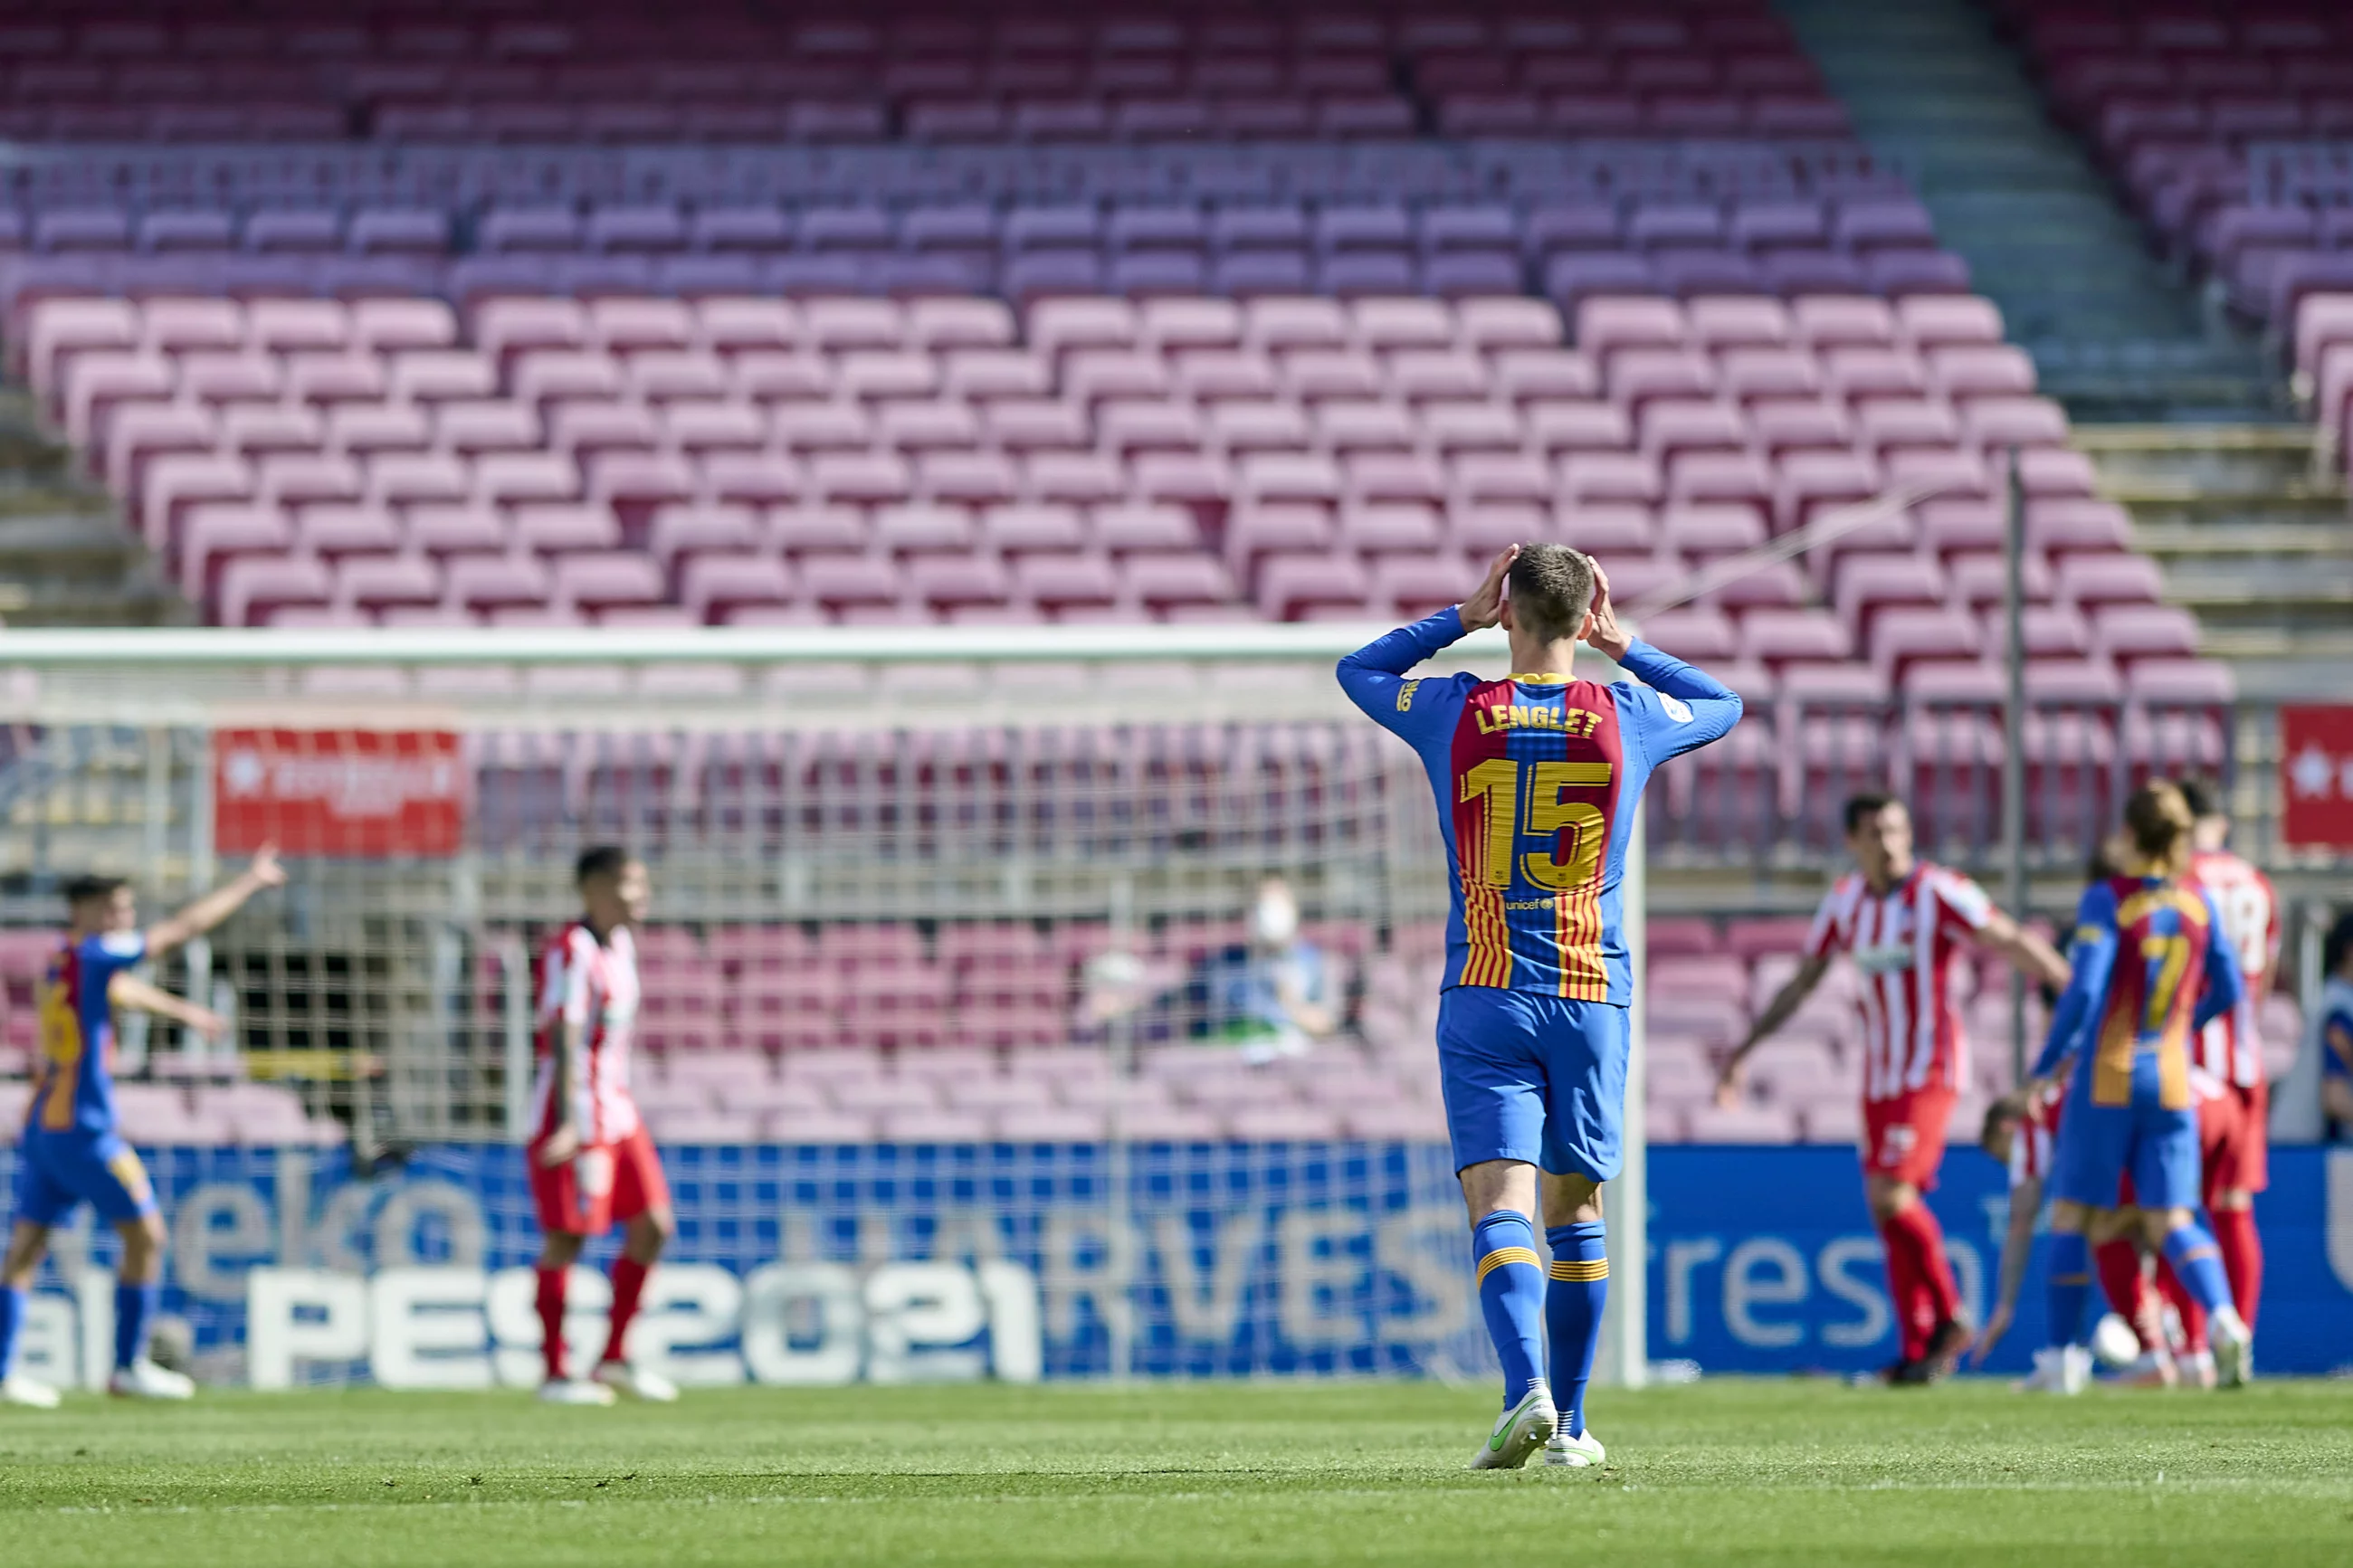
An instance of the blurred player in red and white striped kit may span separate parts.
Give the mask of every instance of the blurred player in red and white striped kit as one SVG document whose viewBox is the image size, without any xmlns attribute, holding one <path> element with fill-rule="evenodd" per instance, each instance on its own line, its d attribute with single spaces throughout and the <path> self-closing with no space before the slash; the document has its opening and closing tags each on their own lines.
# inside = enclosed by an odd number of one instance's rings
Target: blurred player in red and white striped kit
<svg viewBox="0 0 2353 1568">
<path fill-rule="evenodd" d="M 1737 1095 L 1742 1059 L 1795 1013 L 1843 950 L 1862 972 L 1858 1000 L 1863 1039 L 1863 1160 L 1867 1202 L 1882 1234 L 1899 1334 L 1900 1358 L 1883 1375 L 1894 1384 L 1926 1383 L 1948 1373 L 1970 1339 L 1940 1226 L 1921 1194 L 1934 1187 L 1951 1116 L 1968 1071 L 1967 1047 L 1951 979 L 1963 947 L 1970 942 L 1992 950 L 2033 979 L 2063 985 L 2069 970 L 2051 943 L 1997 909 L 1978 884 L 1955 872 L 1915 858 L 1909 809 L 1893 796 L 1873 793 L 1849 800 L 1843 812 L 1847 846 L 1859 868 L 1836 881 L 1820 907 L 1799 968 L 1767 1007 L 1721 1070 L 1719 1100 Z"/>
<path fill-rule="evenodd" d="M 2194 818 L 2189 879 L 2208 890 L 2220 915 L 2223 938 L 2238 959 L 2247 984 L 2242 1003 L 2209 1024 L 2193 1047 L 2192 1086 L 2198 1097 L 2201 1165 L 2201 1197 L 2239 1315 L 2253 1329 L 2262 1287 L 2263 1252 L 2253 1214 L 2253 1196 L 2268 1185 L 2268 1090 L 2264 1078 L 2259 1014 L 2276 975 L 2283 941 L 2279 901 L 2271 881 L 2249 861 L 2226 848 L 2232 823 L 2213 785 L 2198 779 L 2179 784 Z M 2212 1381 L 2204 1313 L 2168 1269 L 2159 1269 L 2159 1285 L 2181 1319 L 2187 1374 L 2201 1384 Z"/>
<path fill-rule="evenodd" d="M 533 1132 L 527 1152 L 533 1198 L 545 1239 L 537 1264 L 537 1310 L 543 1326 L 545 1374 L 541 1399 L 562 1405 L 610 1405 L 617 1391 L 664 1403 L 677 1397 L 670 1380 L 628 1362 L 623 1347 L 651 1268 L 674 1228 L 670 1197 L 655 1147 L 628 1092 L 629 1058 L 640 994 L 632 931 L 650 907 L 650 884 L 645 863 L 616 846 L 582 852 L 575 868 L 583 912 L 545 944 L 536 963 L 536 1043 L 540 1068 L 533 1092 Z M 564 1338 L 567 1273 L 590 1238 L 617 1223 L 626 1227 L 623 1250 L 613 1265 L 610 1316 L 605 1349 L 590 1378 L 575 1378 L 566 1371 Z"/>
</svg>

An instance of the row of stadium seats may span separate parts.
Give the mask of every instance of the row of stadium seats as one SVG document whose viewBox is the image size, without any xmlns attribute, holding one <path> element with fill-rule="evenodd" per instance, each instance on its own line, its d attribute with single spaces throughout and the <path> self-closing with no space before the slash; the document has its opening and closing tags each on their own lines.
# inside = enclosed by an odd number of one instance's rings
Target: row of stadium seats
<svg viewBox="0 0 2353 1568">
<path fill-rule="evenodd" d="M 261 207 L 240 216 L 225 205 L 160 205 L 139 212 L 108 205 L 0 212 L 0 248 L 45 254 L 188 253 L 427 255 L 752 253 L 847 257 L 869 264 L 893 255 L 951 252 L 1011 260 L 1040 252 L 1100 251 L 1106 259 L 1173 252 L 1220 258 L 1282 251 L 1302 256 L 1493 253 L 1540 263 L 1568 251 L 1725 249 L 1757 257 L 1782 251 L 1834 251 L 1852 257 L 1936 247 L 1925 211 L 1912 199 L 1859 192 L 1836 198 L 1774 194 L 1725 198 L 1636 194 L 1579 202 L 1270 200 L 1261 199 L 917 204 L 632 203 L 494 205 L 473 216 L 420 207 Z"/>
<path fill-rule="evenodd" d="M 1643 246 L 1610 232 L 1618 220 L 1607 205 L 1532 207 L 1489 227 L 1483 242 L 1439 244 L 1416 235 L 1396 243 L 1324 248 L 1308 236 L 1223 248 L 1183 241 L 1122 250 L 1102 241 L 1060 243 L 1008 255 L 987 208 L 936 208 L 946 238 L 937 245 L 767 252 L 750 247 L 684 253 L 515 249 L 448 260 L 410 251 L 234 253 L 189 247 L 156 252 L 65 249 L 0 261 L 0 299 L 12 311 L 29 297 L 98 289 L 130 294 L 447 295 L 463 300 L 520 293 L 714 295 L 1002 294 L 1018 300 L 1108 292 L 1139 298 L 1209 293 L 1243 299 L 1313 292 L 1346 297 L 1419 293 L 1447 298 L 1535 291 L 1569 309 L 1597 294 L 1795 296 L 1863 292 L 1893 298 L 1968 293 L 1968 269 L 1959 257 L 1913 242 L 1848 250 L 1824 239 L 1760 242 L 1737 231 Z M 1303 207 L 1254 207 L 1268 231 L 1309 229 Z M 1711 206 L 1682 203 L 1665 217 L 1695 215 L 1693 229 L 1724 227 Z M 1819 224 L 1819 212 L 1795 203 L 1785 228 L 1797 234 Z M 1208 228 L 1195 214 L 1181 214 L 1171 228 Z M 1891 214 L 1913 214 L 1910 203 L 1874 204 Z"/>
<path fill-rule="evenodd" d="M 347 1141 L 343 1126 L 331 1119 L 309 1116 L 298 1093 L 276 1085 L 245 1082 L 191 1089 L 152 1083 L 117 1083 L 115 1094 L 121 1134 L 134 1144 L 148 1145 L 169 1143 L 333 1146 Z M 0 1135 L 13 1140 L 26 1117 L 31 1089 L 26 1082 L 0 1080 Z"/>
<path fill-rule="evenodd" d="M 2105 625 L 2113 609 L 2153 601 L 2156 579 L 2064 441 L 2065 425 L 1982 300 L 1822 298 L 1798 301 L 1594 300 L 1579 311 L 1575 350 L 1550 308 L 1535 300 L 1044 300 L 1018 320 L 994 300 L 491 300 L 459 322 L 437 302 L 43 300 L 19 339 L 32 384 L 178 565 L 186 590 L 235 623 L 282 618 L 723 619 L 928 614 L 975 617 L 1204 612 L 1380 615 L 1454 596 L 1475 558 L 1532 530 L 1562 527 L 1622 573 L 1628 596 L 1891 482 L 1926 479 L 1957 494 L 1886 526 L 1724 596 L 1741 613 L 1828 602 L 1808 627 L 1767 621 L 1746 647 L 1764 664 L 1878 647 L 1891 610 L 1939 614 L 1925 651 L 1918 626 L 1887 642 L 1889 674 L 1927 652 L 1973 657 L 1992 584 L 1982 552 L 2000 544 L 1989 447 L 2027 442 L 2031 595 L 2057 603 L 2037 652 L 2137 658 L 2192 651 L 2179 616 Z M 1684 629 L 1694 656 L 1729 657 L 1728 623 L 1705 611 Z"/>
<path fill-rule="evenodd" d="M 2353 228 L 2341 206 L 2318 206 L 2251 184 L 2246 150 L 2251 142 L 2341 138 L 2353 130 L 2353 33 L 2340 6 L 2315 4 L 2265 6 L 2257 14 L 2211 2 L 2174 6 L 2151 16 L 2136 7 L 2087 6 L 2072 0 L 2005 0 L 2059 116 L 2090 138 L 2171 249 L 2222 281 L 2236 309 L 2285 326 L 2299 300 L 2311 289 L 2353 285 Z"/>
<path fill-rule="evenodd" d="M 1532 13 L 1475 5 L 1389 16 L 1293 11 L 1198 18 L 1183 9 L 1139 12 L 1111 27 L 1032 17 L 823 19 L 750 16 L 733 8 L 619 6 L 586 16 L 554 7 L 477 26 L 462 21 L 366 27 L 364 22 L 231 27 L 190 16 L 180 27 L 121 22 L 11 29 L 0 62 L 10 98 L 0 128 L 10 139 L 238 139 L 516 140 L 1104 138 L 1412 132 L 1427 121 L 1446 133 L 1822 133 L 1845 124 L 1783 26 L 1759 5 Z M 1581 100 L 1582 112 L 1545 120 L 1536 108 L 1546 96 Z"/>
</svg>

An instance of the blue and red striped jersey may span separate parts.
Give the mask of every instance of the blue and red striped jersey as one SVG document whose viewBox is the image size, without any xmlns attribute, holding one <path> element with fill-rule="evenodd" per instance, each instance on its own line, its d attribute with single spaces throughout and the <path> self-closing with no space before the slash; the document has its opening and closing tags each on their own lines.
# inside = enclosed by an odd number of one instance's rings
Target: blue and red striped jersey
<svg viewBox="0 0 2353 1568">
<path fill-rule="evenodd" d="M 34 1133 L 102 1133 L 113 1131 L 116 1120 L 111 1072 L 113 1034 L 108 992 L 113 976 L 140 963 L 146 952 L 144 934 L 134 931 L 93 935 L 63 943 L 52 959 L 39 995 L 41 1041 L 36 1088 L 28 1112 L 26 1129 Z"/>
<path fill-rule="evenodd" d="M 1654 767 L 1726 733 L 1741 714 L 1739 696 L 1695 668 L 1636 641 L 1622 664 L 1635 679 L 1607 685 L 1547 671 L 1486 679 L 1467 673 L 1410 679 L 1409 670 L 1464 635 L 1458 611 L 1451 607 L 1384 637 L 1339 662 L 1339 682 L 1361 710 L 1415 747 L 1430 777 L 1453 873 L 1444 986 L 1484 986 L 1625 1005 L 1631 997 L 1620 897 L 1628 831 Z"/>
<path fill-rule="evenodd" d="M 2071 979 L 2035 1075 L 2047 1076 L 2073 1056 L 2075 1087 L 2097 1105 L 2131 1104 L 2137 1061 L 2153 1055 L 2159 1105 L 2183 1110 L 2194 1104 L 2190 1073 L 2194 1037 L 2209 1021 L 2238 1005 L 2246 989 L 2238 961 L 2210 893 L 2198 885 L 2167 879 L 2120 877 L 2095 882 L 2083 895 L 2070 947 Z"/>
</svg>

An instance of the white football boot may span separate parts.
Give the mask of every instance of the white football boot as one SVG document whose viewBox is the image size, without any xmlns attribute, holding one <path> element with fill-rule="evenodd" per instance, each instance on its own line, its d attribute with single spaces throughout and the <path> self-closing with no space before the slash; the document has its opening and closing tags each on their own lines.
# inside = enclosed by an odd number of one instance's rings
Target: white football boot
<svg viewBox="0 0 2353 1568">
<path fill-rule="evenodd" d="M 1487 1441 L 1474 1456 L 1468 1468 L 1521 1468 L 1535 1451 L 1550 1440 L 1559 1423 L 1549 1390 L 1540 1384 L 1530 1389 L 1521 1401 L 1500 1417 Z"/>
<path fill-rule="evenodd" d="M 0 1404 L 37 1409 L 56 1409 L 60 1402 L 60 1395 L 57 1390 L 20 1373 L 13 1373 L 0 1382 Z"/>
<path fill-rule="evenodd" d="M 195 1390 L 193 1379 L 167 1369 L 142 1356 L 127 1367 L 115 1369 L 110 1379 L 107 1391 L 114 1396 L 155 1401 L 179 1401 L 192 1398 Z"/>
<path fill-rule="evenodd" d="M 617 1397 L 612 1388 L 601 1383 L 579 1379 L 548 1380 L 541 1385 L 537 1396 L 541 1402 L 554 1405 L 582 1406 L 610 1406 L 616 1403 Z"/>
<path fill-rule="evenodd" d="M 2090 1384 L 2094 1360 L 2088 1348 L 2076 1343 L 2037 1350 L 2034 1353 L 2034 1369 L 2031 1374 L 2017 1385 L 2021 1391 L 2072 1395 L 2080 1394 Z"/>
<path fill-rule="evenodd" d="M 2217 1372 L 2214 1356 L 2211 1349 L 2183 1353 L 2177 1358 L 2177 1366 L 2182 1385 L 2201 1390 L 2212 1390 L 2217 1384 Z"/>
<path fill-rule="evenodd" d="M 1546 1444 L 1543 1454 L 1543 1464 L 1547 1467 L 1563 1468 L 1598 1468 L 1605 1464 L 1606 1453 L 1603 1445 L 1588 1432 L 1573 1437 L 1562 1430 L 1556 1432 Z"/>
<path fill-rule="evenodd" d="M 2253 1333 L 2232 1306 L 2225 1306 L 2210 1314 L 2209 1331 L 2219 1386 L 2225 1388 L 2242 1387 L 2253 1380 Z"/>
<path fill-rule="evenodd" d="M 592 1375 L 596 1384 L 638 1400 L 652 1403 L 672 1403 L 679 1398 L 679 1389 L 672 1381 L 659 1373 L 625 1362 L 609 1361 L 599 1363 Z"/>
</svg>

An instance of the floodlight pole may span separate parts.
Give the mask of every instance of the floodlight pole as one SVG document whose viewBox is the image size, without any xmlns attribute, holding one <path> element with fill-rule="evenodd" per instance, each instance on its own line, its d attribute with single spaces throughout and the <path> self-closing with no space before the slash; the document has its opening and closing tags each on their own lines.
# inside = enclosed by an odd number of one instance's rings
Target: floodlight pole
<svg viewBox="0 0 2353 1568">
<path fill-rule="evenodd" d="M 2025 702 L 2023 611 L 2024 604 L 2024 504 L 2020 447 L 2012 447 L 2008 451 L 2004 542 L 2004 613 L 2006 690 L 2001 807 L 2005 905 L 2014 920 L 2026 919 L 2028 895 L 2025 836 Z M 2028 1062 L 2025 977 L 2014 965 L 2008 971 L 2012 1083 L 2025 1082 Z"/>
</svg>

